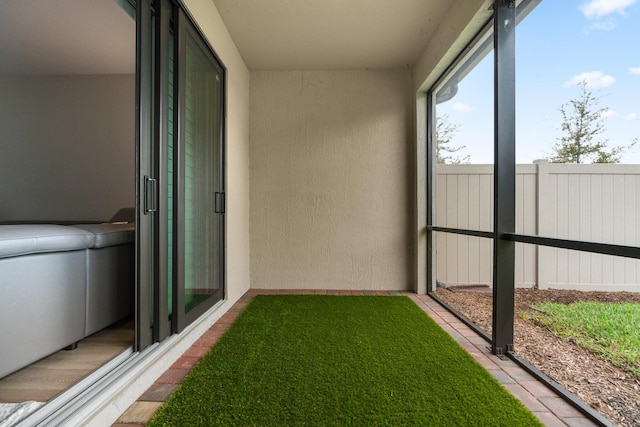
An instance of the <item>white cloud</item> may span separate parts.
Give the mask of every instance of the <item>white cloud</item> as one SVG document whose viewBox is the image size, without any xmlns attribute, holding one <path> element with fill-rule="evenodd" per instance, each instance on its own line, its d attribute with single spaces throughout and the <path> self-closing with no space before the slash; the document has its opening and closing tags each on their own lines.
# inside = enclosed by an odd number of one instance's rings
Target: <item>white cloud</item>
<svg viewBox="0 0 640 427">
<path fill-rule="evenodd" d="M 474 110 L 474 108 L 467 104 L 460 102 L 456 102 L 453 106 L 452 108 L 456 111 L 463 112 L 470 112 Z"/>
<path fill-rule="evenodd" d="M 609 19 L 605 21 L 599 21 L 595 22 L 589 26 L 589 29 L 606 31 L 610 31 L 616 28 L 616 20 L 614 19 Z"/>
<path fill-rule="evenodd" d="M 632 113 L 626 114 L 624 118 L 627 120 L 631 121 L 632 120 L 636 120 L 638 116 L 636 112 Z"/>
<path fill-rule="evenodd" d="M 619 113 L 614 110 L 608 109 L 603 111 L 602 110 L 601 116 L 606 119 L 611 119 L 619 117 Z"/>
<path fill-rule="evenodd" d="M 586 17 L 590 19 L 598 18 L 615 13 L 623 15 L 625 13 L 625 9 L 637 2 L 637 0 L 592 0 L 580 7 L 581 10 Z"/>
<path fill-rule="evenodd" d="M 606 75 L 600 71 L 593 71 L 589 72 L 585 72 L 578 75 L 574 76 L 566 82 L 564 84 L 565 87 L 576 85 L 584 81 L 589 88 L 595 88 L 606 87 L 610 86 L 615 82 L 615 78 L 610 75 Z"/>
<path fill-rule="evenodd" d="M 640 75 L 640 67 L 631 67 L 630 66 L 629 71 L 631 74 Z"/>
</svg>

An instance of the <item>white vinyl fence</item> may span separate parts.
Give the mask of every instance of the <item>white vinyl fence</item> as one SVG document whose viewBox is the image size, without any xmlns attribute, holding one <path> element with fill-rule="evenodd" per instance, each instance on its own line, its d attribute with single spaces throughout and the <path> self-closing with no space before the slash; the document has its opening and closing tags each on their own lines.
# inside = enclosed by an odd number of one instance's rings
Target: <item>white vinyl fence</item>
<svg viewBox="0 0 640 427">
<path fill-rule="evenodd" d="M 533 164 L 517 166 L 516 190 L 516 233 L 580 240 L 629 245 L 640 245 L 640 165 L 565 165 L 538 161 Z M 516 243 L 516 286 L 565 289 L 623 291 L 640 292 L 640 261 L 629 259 Z M 438 165 L 436 176 L 436 199 L 435 226 L 491 231 L 493 227 L 493 165 Z M 444 233 L 436 233 L 436 279 L 448 285 L 492 284 L 492 240 Z"/>
</svg>

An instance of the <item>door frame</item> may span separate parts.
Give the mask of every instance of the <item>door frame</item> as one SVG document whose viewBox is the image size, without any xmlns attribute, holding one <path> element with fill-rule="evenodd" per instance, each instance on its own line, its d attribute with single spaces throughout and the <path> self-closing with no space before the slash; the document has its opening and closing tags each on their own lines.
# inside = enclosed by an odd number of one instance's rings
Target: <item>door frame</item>
<svg viewBox="0 0 640 427">
<path fill-rule="evenodd" d="M 201 316 L 218 302 L 226 299 L 226 196 L 227 192 L 226 183 L 226 111 L 227 106 L 226 97 L 226 68 L 204 37 L 201 31 L 186 9 L 180 6 L 176 9 L 175 22 L 175 49 L 176 77 L 173 87 L 177 88 L 175 96 L 177 108 L 174 109 L 174 127 L 175 131 L 174 152 L 174 214 L 174 254 L 173 307 L 171 320 L 172 332 L 177 333 Z M 220 100 L 220 127 L 219 131 L 220 145 L 220 165 L 219 176 L 221 187 L 213 190 L 222 194 L 222 200 L 220 212 L 214 207 L 213 215 L 222 215 L 220 251 L 221 255 L 220 265 L 222 269 L 220 273 L 220 295 L 216 298 L 217 294 L 211 296 L 189 311 L 185 313 L 184 284 L 185 258 L 184 238 L 185 234 L 184 222 L 185 214 L 185 194 L 182 190 L 185 184 L 184 151 L 184 143 L 182 139 L 186 106 L 186 40 L 188 36 L 192 37 L 200 49 L 221 71 Z"/>
<path fill-rule="evenodd" d="M 180 242 L 183 237 L 184 227 L 180 228 L 181 218 L 184 218 L 184 197 L 175 190 L 185 183 L 180 177 L 181 140 L 179 127 L 183 106 L 180 80 L 185 72 L 184 38 L 188 30 L 206 53 L 221 69 L 220 118 L 222 205 L 226 205 L 227 184 L 226 175 L 227 154 L 226 143 L 227 96 L 227 69 L 210 45 L 193 18 L 179 0 L 136 0 L 136 226 L 136 341 L 135 350 L 139 351 L 184 329 L 227 295 L 226 273 L 226 209 L 222 208 L 221 270 L 221 295 L 217 298 L 209 298 L 188 312 L 184 313 L 184 288 L 180 289 L 184 267 L 184 249 Z M 169 120 L 173 120 L 173 205 L 169 207 L 168 180 L 168 130 Z M 173 43 L 173 116 L 169 117 L 169 43 Z M 168 212 L 171 207 L 173 211 L 172 242 L 169 241 Z M 169 314 L 169 282 L 172 289 L 172 308 Z M 168 262 L 173 265 L 171 278 L 168 271 Z M 168 249 L 169 243 L 173 248 L 170 255 Z"/>
</svg>

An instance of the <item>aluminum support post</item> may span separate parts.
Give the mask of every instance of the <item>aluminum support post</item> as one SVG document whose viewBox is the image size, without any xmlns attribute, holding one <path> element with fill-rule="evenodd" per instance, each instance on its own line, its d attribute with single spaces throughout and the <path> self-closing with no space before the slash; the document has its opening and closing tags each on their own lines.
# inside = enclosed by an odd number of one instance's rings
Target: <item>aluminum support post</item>
<svg viewBox="0 0 640 427">
<path fill-rule="evenodd" d="M 494 115 L 494 229 L 493 252 L 493 287 L 492 352 L 499 355 L 513 350 L 514 322 L 514 278 L 515 242 L 505 239 L 505 233 L 515 232 L 515 63 L 515 40 L 516 12 L 515 1 L 500 0 L 494 3 Z"/>
</svg>

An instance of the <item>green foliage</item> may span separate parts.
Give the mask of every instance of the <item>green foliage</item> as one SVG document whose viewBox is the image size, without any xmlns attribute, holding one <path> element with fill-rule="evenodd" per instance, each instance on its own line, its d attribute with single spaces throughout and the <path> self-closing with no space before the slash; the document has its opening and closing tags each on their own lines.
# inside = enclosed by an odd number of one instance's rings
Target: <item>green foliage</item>
<svg viewBox="0 0 640 427">
<path fill-rule="evenodd" d="M 460 126 L 456 124 L 452 124 L 449 120 L 448 115 L 437 116 L 436 123 L 436 160 L 438 164 L 468 164 L 470 160 L 470 155 L 462 156 L 454 154 L 467 147 L 465 146 L 459 146 L 455 147 L 450 145 L 453 139 Z"/>
<path fill-rule="evenodd" d="M 578 84 L 581 90 L 578 97 L 570 100 L 568 104 L 563 104 L 560 108 L 563 120 L 561 126 L 562 136 L 553 148 L 553 153 L 550 160 L 554 163 L 619 163 L 621 155 L 638 141 L 633 142 L 629 145 L 610 148 L 607 145 L 608 140 L 600 137 L 605 131 L 604 120 L 604 114 L 609 108 L 599 108 L 600 98 L 595 96 L 587 87 L 586 81 L 582 81 Z"/>
<path fill-rule="evenodd" d="M 548 302 L 534 304 L 532 307 L 541 313 L 529 315 L 528 318 L 533 319 L 544 325 L 548 330 L 561 339 L 573 341 L 579 346 L 623 369 L 627 370 L 637 377 L 640 377 L 640 304 L 626 303 L 611 303 L 579 302 L 567 305 Z"/>
<path fill-rule="evenodd" d="M 249 305 L 227 332 L 184 380 L 148 425 L 153 426 L 281 426 L 304 425 L 315 426 L 344 425 L 357 426 L 394 425 L 457 426 L 540 426 L 539 421 L 446 333 L 407 297 L 344 296 L 258 296 Z"/>
</svg>

